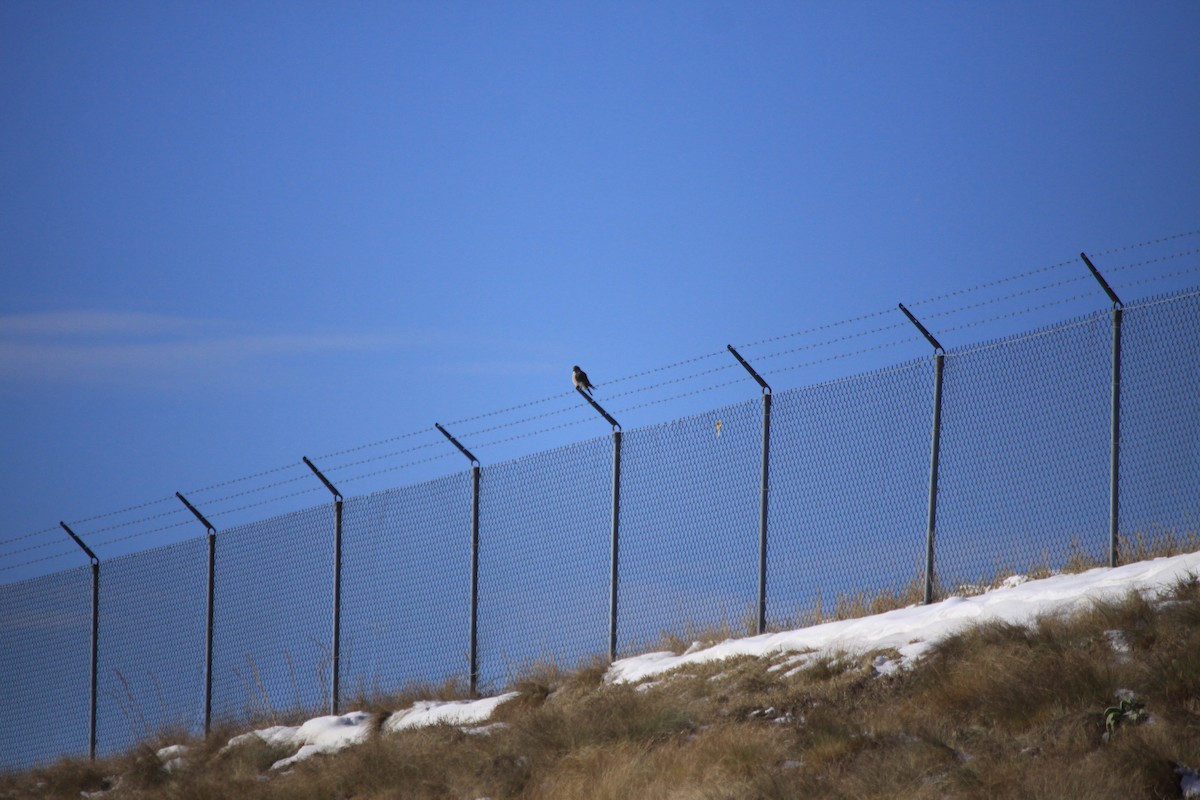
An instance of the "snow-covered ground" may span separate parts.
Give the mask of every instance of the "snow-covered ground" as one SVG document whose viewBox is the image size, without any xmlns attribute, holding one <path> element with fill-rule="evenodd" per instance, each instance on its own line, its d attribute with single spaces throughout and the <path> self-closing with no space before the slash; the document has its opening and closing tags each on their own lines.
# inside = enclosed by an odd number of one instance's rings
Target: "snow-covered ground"
<svg viewBox="0 0 1200 800">
<path fill-rule="evenodd" d="M 1025 625 L 1041 616 L 1082 609 L 1097 601 L 1119 600 L 1135 590 L 1150 598 L 1169 591 L 1179 582 L 1200 575 L 1200 553 L 1129 564 L 1114 569 L 1098 568 L 1081 574 L 1061 575 L 1039 580 L 1009 579 L 1002 587 L 974 597 L 951 597 L 929 606 L 914 606 L 864 618 L 826 623 L 801 629 L 731 640 L 678 655 L 668 652 L 650 653 L 613 662 L 605 678 L 612 683 L 636 682 L 662 675 L 675 668 L 738 656 L 773 656 L 795 654 L 781 666 L 799 670 L 813 659 L 842 654 L 853 655 L 884 651 L 897 651 L 899 659 L 877 656 L 874 667 L 881 674 L 907 668 L 938 642 L 971 626 L 992 620 Z M 353 712 L 339 716 L 321 716 L 295 727 L 275 726 L 234 737 L 226 747 L 232 748 L 256 738 L 274 745 L 297 749 L 294 754 L 275 763 L 271 769 L 283 769 L 314 755 L 334 752 L 366 740 L 375 721 L 369 712 Z M 496 707 L 516 696 L 516 692 L 473 701 L 422 701 L 386 717 L 380 728 L 385 732 L 440 724 L 455 725 L 471 732 L 487 733 L 492 727 L 486 725 Z M 1185 797 L 1200 797 L 1200 776 L 1189 770 L 1180 770 L 1181 791 Z M 160 751 L 160 757 L 171 770 L 186 764 L 186 749 L 177 746 Z"/>
<path fill-rule="evenodd" d="M 968 627 L 993 620 L 1024 625 L 1043 615 L 1080 609 L 1097 600 L 1118 600 L 1133 590 L 1153 594 L 1169 589 L 1178 581 L 1200 573 L 1200 552 L 1179 556 L 1030 581 L 1017 577 L 1008 579 L 1003 587 L 973 597 L 951 597 L 934 604 L 913 606 L 868 617 L 826 623 L 800 629 L 731 640 L 679 656 L 664 651 L 620 660 L 611 665 L 609 679 L 615 682 L 636 682 L 688 664 L 708 662 L 735 656 L 769 656 L 787 652 L 798 653 L 797 665 L 808 659 L 841 653 L 860 654 L 893 649 L 900 653 L 900 663 L 878 662 L 880 671 L 907 666 L 936 643 Z"/>
</svg>

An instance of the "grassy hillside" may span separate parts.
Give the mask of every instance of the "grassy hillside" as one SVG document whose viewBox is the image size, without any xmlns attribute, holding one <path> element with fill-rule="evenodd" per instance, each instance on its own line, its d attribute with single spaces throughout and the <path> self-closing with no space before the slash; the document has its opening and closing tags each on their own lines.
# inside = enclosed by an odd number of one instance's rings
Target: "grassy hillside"
<svg viewBox="0 0 1200 800">
<path fill-rule="evenodd" d="M 1189 580 L 1154 602 L 1132 593 L 1121 602 L 1098 604 L 1071 617 L 1047 617 L 1031 628 L 991 623 L 944 641 L 908 671 L 879 674 L 875 653 L 850 658 L 826 657 L 795 670 L 787 656 L 736 659 L 684 669 L 644 685 L 610 684 L 600 663 L 571 671 L 537 668 L 517 683 L 518 697 L 500 706 L 482 730 L 446 726 L 372 735 L 365 743 L 277 771 L 269 766 L 292 753 L 260 742 L 223 750 L 234 730 L 192 744 L 186 765 L 168 772 L 155 752 L 167 739 L 120 758 L 100 762 L 74 761 L 0 780 L 0 798 L 219 798 L 361 798 L 836 798 L 1134 798 L 1181 797 L 1192 767 L 1200 767 L 1200 583 Z M 386 698 L 377 709 L 402 707 L 399 698 Z"/>
</svg>

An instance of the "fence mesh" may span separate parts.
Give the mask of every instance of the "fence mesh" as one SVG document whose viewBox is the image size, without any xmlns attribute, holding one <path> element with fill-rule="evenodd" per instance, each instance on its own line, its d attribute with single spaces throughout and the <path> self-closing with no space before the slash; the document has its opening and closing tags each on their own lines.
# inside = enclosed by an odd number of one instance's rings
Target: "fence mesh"
<svg viewBox="0 0 1200 800">
<path fill-rule="evenodd" d="M 756 400 L 626 434 L 623 439 L 620 517 L 619 653 L 630 653 L 657 643 L 665 633 L 692 638 L 709 629 L 728 629 L 740 634 L 753 630 L 757 598 L 762 438 L 762 400 Z"/>
<path fill-rule="evenodd" d="M 1200 546 L 1200 293 L 1194 291 L 1156 299 L 1125 308 L 1122 329 L 1120 514 L 1122 560 L 1135 560 L 1141 550 L 1170 543 L 1193 549 Z"/>
<path fill-rule="evenodd" d="M 905 596 L 915 584 L 924 560 L 933 381 L 932 359 L 924 359 L 860 377 L 777 393 L 773 401 L 768 554 L 768 624 L 778 628 L 867 607 L 879 596 Z"/>
<path fill-rule="evenodd" d="M 334 510 L 331 503 L 218 532 L 216 545 L 214 642 L 213 649 L 213 720 L 274 720 L 281 714 L 327 707 L 330 695 Z"/>
<path fill-rule="evenodd" d="M 92 575 L 88 566 L 0 587 L 0 768 L 13 771 L 48 762 L 61 755 L 87 757 L 89 746 L 90 677 L 91 673 Z"/>
<path fill-rule="evenodd" d="M 207 590 L 207 546 L 203 537 L 108 561 L 102 565 L 98 681 L 98 752 L 103 755 L 121 752 L 162 731 L 195 733 L 203 730 L 204 668 Z"/>
<path fill-rule="evenodd" d="M 1111 370 L 1111 320 L 1103 311 L 1061 326 L 1000 340 L 965 352 L 949 351 L 945 366 L 937 526 L 936 584 L 939 594 L 990 582 L 991 577 L 1042 568 L 1061 569 L 1073 560 L 1096 564 L 1107 563 Z"/>
<path fill-rule="evenodd" d="M 612 440 L 602 437 L 482 470 L 479 599 L 479 662 L 481 686 L 499 685 L 534 662 L 549 660 L 570 667 L 586 656 L 607 652 L 611 530 Z"/>
<path fill-rule="evenodd" d="M 969 589 L 1006 572 L 1107 562 L 1113 313 L 1104 310 L 1057 326 L 945 354 L 935 571 L 939 595 Z M 928 356 L 889 369 L 772 395 L 770 425 L 767 611 L 773 629 L 872 610 L 875 601 L 918 601 L 923 590 L 935 361 Z M 664 633 L 687 637 L 712 628 L 746 631 L 756 619 L 763 399 L 755 399 L 621 436 L 618 653 L 626 654 L 657 643 Z M 567 667 L 608 650 L 614 437 L 605 436 L 481 470 L 478 631 L 480 684 L 485 691 L 499 687 L 533 662 L 550 660 Z M 412 683 L 466 682 L 468 670 L 472 480 L 465 470 L 430 482 L 349 499 L 343 507 L 341 705 Z M 216 539 L 213 717 L 260 719 L 327 708 L 331 697 L 335 505 L 327 504 L 220 532 Z M 1196 289 L 1127 306 L 1122 315 L 1120 522 L 1122 561 L 1134 560 L 1157 548 L 1200 548 L 1200 292 Z M 202 723 L 208 539 L 201 538 L 101 564 L 97 730 L 100 755 L 117 752 L 166 728 L 197 731 Z M 91 651 L 91 570 L 85 567 L 0 587 L 0 769 L 17 770 L 88 751 Z"/>
<path fill-rule="evenodd" d="M 388 691 L 417 682 L 440 682 L 462 677 L 468 672 L 469 622 L 469 578 L 471 535 L 471 483 L 469 471 L 421 484 L 346 500 L 344 511 L 342 595 L 341 691 L 343 707 L 361 697 Z"/>
</svg>

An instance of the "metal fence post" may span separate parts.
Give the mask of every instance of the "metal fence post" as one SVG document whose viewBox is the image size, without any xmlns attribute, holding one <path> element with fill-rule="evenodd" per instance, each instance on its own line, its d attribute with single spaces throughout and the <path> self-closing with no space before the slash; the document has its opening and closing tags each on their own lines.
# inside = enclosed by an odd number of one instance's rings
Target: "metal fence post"
<svg viewBox="0 0 1200 800">
<path fill-rule="evenodd" d="M 207 738 L 211 731 L 212 703 L 214 622 L 215 594 L 215 558 L 216 530 L 198 510 L 180 493 L 176 492 L 177 497 L 207 529 L 208 549 L 207 598 L 205 667 L 204 733 Z"/>
<path fill-rule="evenodd" d="M 610 592 L 609 625 L 609 662 L 616 660 L 618 620 L 619 543 L 620 460 L 622 435 L 621 425 L 610 415 L 582 388 L 576 387 L 578 393 L 613 427 L 613 467 L 611 523 Z"/>
<path fill-rule="evenodd" d="M 770 421 L 772 392 L 770 386 L 749 364 L 732 345 L 727 345 L 727 349 L 760 385 L 763 393 L 763 413 L 761 459 L 759 535 L 759 565 L 756 633 L 761 634 L 765 632 L 766 626 L 768 520 L 769 466 Z"/>
<path fill-rule="evenodd" d="M 83 550 L 91 561 L 92 587 L 91 652 L 90 675 L 89 747 L 89 759 L 95 762 L 97 745 L 97 701 L 98 679 L 98 638 L 99 572 L 100 561 L 93 551 L 79 538 L 65 522 L 60 521 L 60 525 Z"/>
<path fill-rule="evenodd" d="M 899 308 L 920 331 L 934 348 L 935 377 L 931 447 L 927 524 L 926 556 L 923 600 L 924 604 L 932 604 L 934 595 L 935 555 L 936 514 L 937 510 L 937 488 L 939 471 L 940 433 L 944 360 L 944 350 L 936 338 L 900 303 Z"/>
<path fill-rule="evenodd" d="M 479 534 L 480 486 L 481 468 L 477 461 L 472 467 L 472 528 L 470 562 L 470 582 L 469 655 L 469 691 L 473 696 L 478 694 L 479 669 L 478 650 L 478 605 L 479 551 Z"/>
<path fill-rule="evenodd" d="M 1118 305 L 1113 308 L 1112 317 L 1113 335 L 1110 441 L 1110 567 L 1116 567 L 1119 563 L 1119 479 L 1120 457 L 1120 402 L 1121 380 L 1121 330 L 1123 311 L 1122 306 Z"/>
<path fill-rule="evenodd" d="M 342 547 L 342 520 L 343 496 L 313 463 L 306 456 L 301 459 L 334 495 L 334 555 L 332 641 L 331 666 L 331 683 L 330 714 L 335 715 L 339 714 L 340 681 L 340 619 L 341 597 Z"/>
<path fill-rule="evenodd" d="M 1119 473 L 1120 413 L 1121 351 L 1121 328 L 1123 312 L 1123 305 L 1115 293 L 1084 252 L 1079 255 L 1108 296 L 1112 304 L 1112 355 L 1110 445 L 1110 494 L 1109 567 L 1117 567 L 1119 562 Z"/>
<path fill-rule="evenodd" d="M 936 527 L 937 499 L 937 487 L 939 474 L 940 434 L 944 361 L 944 352 L 939 352 L 934 355 L 935 365 L 935 379 L 929 486 L 925 584 L 923 600 L 925 604 L 933 603 L 934 589 L 935 553 L 934 547 Z"/>
<path fill-rule="evenodd" d="M 613 441 L 613 463 L 611 527 L 610 590 L 609 662 L 616 660 L 617 644 L 619 562 L 619 511 L 621 451 L 622 431 L 617 425 L 612 433 Z"/>
<path fill-rule="evenodd" d="M 469 669 L 469 691 L 472 696 L 478 695 L 478 575 L 479 553 L 479 520 L 480 462 L 461 443 L 439 424 L 435 422 L 435 426 L 472 464 L 472 524 L 470 562 L 470 576 L 469 649 L 468 653 Z"/>
</svg>

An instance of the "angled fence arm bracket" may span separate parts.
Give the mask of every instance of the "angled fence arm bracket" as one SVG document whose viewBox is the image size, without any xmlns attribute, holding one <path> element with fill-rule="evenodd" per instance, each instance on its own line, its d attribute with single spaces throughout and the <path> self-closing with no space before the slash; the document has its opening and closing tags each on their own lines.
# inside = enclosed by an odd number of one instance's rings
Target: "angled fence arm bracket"
<svg viewBox="0 0 1200 800">
<path fill-rule="evenodd" d="M 905 307 L 903 303 L 899 303 L 898 307 L 906 316 L 918 329 L 937 352 L 944 352 L 944 349 L 939 342 L 919 320 Z"/>
<path fill-rule="evenodd" d="M 473 466 L 479 466 L 480 462 L 476 457 L 439 423 L 435 423 L 435 427 L 470 461 Z"/>
<path fill-rule="evenodd" d="M 1124 306 L 1114 291 L 1093 263 L 1084 252 L 1080 252 L 1080 257 L 1088 268 L 1093 276 L 1107 295 L 1112 303 L 1114 309 L 1121 308 Z"/>
<path fill-rule="evenodd" d="M 727 344 L 727 349 L 756 381 L 761 387 L 764 393 L 769 395 L 771 388 L 768 384 L 741 355 L 731 344 Z"/>
<path fill-rule="evenodd" d="M 338 490 L 314 464 L 312 461 L 305 456 L 302 460 L 334 496 L 335 500 L 340 501 L 344 499 L 342 494 Z"/>
<path fill-rule="evenodd" d="M 621 427 L 617 421 L 607 412 L 589 395 L 581 387 L 576 387 L 576 391 L 611 425 L 614 431 L 620 431 Z"/>
</svg>

